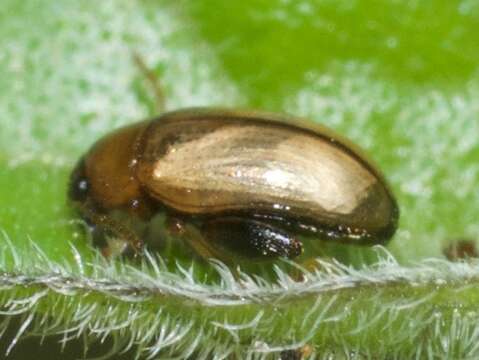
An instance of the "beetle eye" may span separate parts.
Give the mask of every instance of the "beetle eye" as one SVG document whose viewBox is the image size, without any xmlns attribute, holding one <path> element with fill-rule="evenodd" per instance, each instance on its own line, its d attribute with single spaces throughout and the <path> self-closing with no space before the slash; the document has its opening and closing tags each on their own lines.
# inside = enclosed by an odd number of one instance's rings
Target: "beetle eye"
<svg viewBox="0 0 479 360">
<path fill-rule="evenodd" d="M 89 184 L 85 172 L 84 162 L 85 161 L 81 160 L 76 167 L 72 174 L 69 187 L 69 198 L 74 201 L 82 201 L 86 200 L 87 194 L 88 196 Z"/>
</svg>

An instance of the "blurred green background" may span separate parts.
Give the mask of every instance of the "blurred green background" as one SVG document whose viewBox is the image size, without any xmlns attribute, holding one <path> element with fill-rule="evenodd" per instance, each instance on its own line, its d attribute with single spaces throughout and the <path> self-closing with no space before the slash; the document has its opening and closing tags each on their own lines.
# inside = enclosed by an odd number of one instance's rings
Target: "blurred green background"
<svg viewBox="0 0 479 360">
<path fill-rule="evenodd" d="M 465 238 L 475 241 L 479 232 L 477 217 L 479 206 L 479 141 L 479 43 L 476 32 L 479 27 L 479 1 L 294 1 L 290 0 L 206 1 L 132 1 L 128 0 L 82 1 L 3 0 L 0 9 L 0 232 L 0 243 L 9 239 L 21 255 L 33 240 L 51 260 L 74 263 L 71 243 L 86 260 L 94 253 L 75 222 L 76 216 L 67 205 L 65 196 L 68 176 L 76 160 L 99 137 L 117 127 L 155 115 L 153 93 L 130 57 L 133 52 L 139 53 L 158 76 L 166 93 L 168 110 L 197 105 L 247 107 L 302 116 L 330 127 L 364 148 L 389 179 L 401 207 L 400 228 L 388 248 L 403 265 L 429 257 L 443 257 L 443 248 L 456 239 Z M 326 254 L 357 265 L 369 256 L 370 250 L 331 246 Z"/>
</svg>

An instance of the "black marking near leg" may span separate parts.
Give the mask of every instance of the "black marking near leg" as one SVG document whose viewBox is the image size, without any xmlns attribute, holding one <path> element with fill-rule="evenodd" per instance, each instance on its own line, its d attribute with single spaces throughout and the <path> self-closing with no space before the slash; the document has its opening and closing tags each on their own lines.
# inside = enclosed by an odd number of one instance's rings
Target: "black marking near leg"
<svg viewBox="0 0 479 360">
<path fill-rule="evenodd" d="M 202 232 L 205 239 L 215 250 L 218 253 L 228 253 L 232 257 L 236 256 L 250 260 L 264 260 L 282 257 L 293 258 L 299 256 L 302 252 L 302 246 L 301 242 L 294 238 L 288 233 L 281 229 L 263 222 L 239 217 L 228 217 L 207 221 L 202 228 Z"/>
</svg>

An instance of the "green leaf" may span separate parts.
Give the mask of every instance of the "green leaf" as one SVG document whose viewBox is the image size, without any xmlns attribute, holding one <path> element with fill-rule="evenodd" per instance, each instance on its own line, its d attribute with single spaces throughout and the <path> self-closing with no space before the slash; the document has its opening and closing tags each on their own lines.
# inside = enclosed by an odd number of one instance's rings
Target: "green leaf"
<svg viewBox="0 0 479 360">
<path fill-rule="evenodd" d="M 126 348 L 139 356 L 194 353 L 197 358 L 228 353 L 263 355 L 306 346 L 319 356 L 405 357 L 474 357 L 478 355 L 475 303 L 478 297 L 476 261 L 454 264 L 441 260 L 446 247 L 463 237 L 475 244 L 479 226 L 475 220 L 479 209 L 479 149 L 478 145 L 479 45 L 474 35 L 479 24 L 479 6 L 473 1 L 428 2 L 348 1 L 206 1 L 196 2 L 66 1 L 4 0 L 0 9 L 0 224 L 1 310 L 6 319 L 18 313 L 21 317 L 13 335 L 65 333 L 94 352 L 100 338 L 109 337 L 114 353 Z M 288 278 L 299 271 L 284 263 L 262 280 L 244 274 L 241 280 L 221 266 L 196 263 L 191 271 L 189 258 L 169 253 L 144 259 L 144 264 L 117 260 L 110 264 L 99 258 L 66 200 L 67 178 L 76 161 L 96 139 L 115 128 L 155 115 L 155 98 L 147 80 L 132 60 L 132 53 L 138 53 L 157 76 L 165 92 L 168 109 L 199 105 L 245 107 L 292 113 L 329 126 L 366 149 L 390 181 L 401 207 L 401 227 L 385 253 L 377 254 L 377 250 L 322 244 L 325 257 L 318 273 L 305 273 L 303 283 Z"/>
</svg>

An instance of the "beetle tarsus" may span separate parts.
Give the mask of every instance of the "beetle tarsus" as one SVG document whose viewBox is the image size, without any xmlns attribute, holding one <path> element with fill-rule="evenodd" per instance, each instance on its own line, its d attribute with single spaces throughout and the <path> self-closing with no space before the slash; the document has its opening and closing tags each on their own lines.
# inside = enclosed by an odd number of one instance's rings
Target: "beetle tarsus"
<svg viewBox="0 0 479 360">
<path fill-rule="evenodd" d="M 144 245 L 143 241 L 128 227 L 106 214 L 99 213 L 95 211 L 87 204 L 78 204 L 81 212 L 87 220 L 92 231 L 94 242 L 102 248 L 102 253 L 107 257 L 113 256 L 115 252 L 112 252 L 107 241 L 103 237 L 109 233 L 118 238 L 119 240 L 127 243 L 133 252 L 133 256 L 138 256 L 142 253 Z"/>
</svg>

